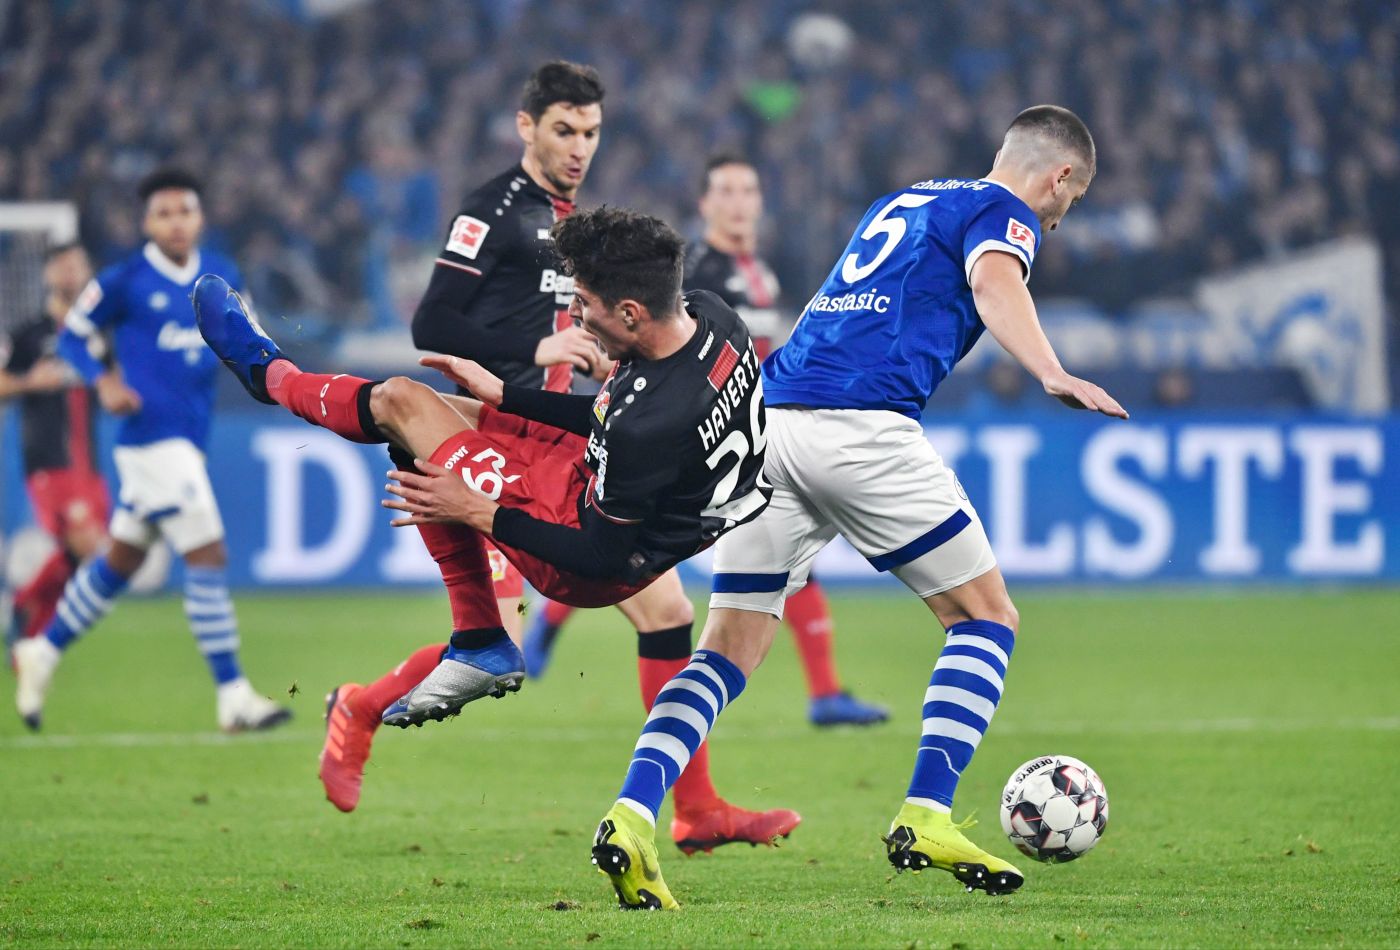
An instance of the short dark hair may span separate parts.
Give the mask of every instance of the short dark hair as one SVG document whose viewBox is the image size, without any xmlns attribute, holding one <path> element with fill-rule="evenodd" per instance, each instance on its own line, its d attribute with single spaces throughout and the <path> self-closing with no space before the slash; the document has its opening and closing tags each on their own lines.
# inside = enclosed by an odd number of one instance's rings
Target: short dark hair
<svg viewBox="0 0 1400 950">
<path fill-rule="evenodd" d="M 700 185 L 700 195 L 702 196 L 708 193 L 711 173 L 718 168 L 730 165 L 740 165 L 756 169 L 752 161 L 737 152 L 720 152 L 711 155 L 706 161 Z"/>
<path fill-rule="evenodd" d="M 86 251 L 83 246 L 78 240 L 69 240 L 51 246 L 47 248 L 44 255 L 45 261 L 49 261 L 61 255 L 74 250 L 81 251 Z"/>
<path fill-rule="evenodd" d="M 597 72 L 593 67 L 560 60 L 555 60 L 542 65 L 527 80 L 523 92 L 521 109 L 537 121 L 552 104 L 562 102 L 577 106 L 599 103 L 604 99 L 605 90 Z"/>
<path fill-rule="evenodd" d="M 1083 158 L 1090 176 L 1094 173 L 1096 165 L 1096 151 L 1093 139 L 1085 123 L 1072 111 L 1064 107 L 1046 104 L 1027 108 L 1014 119 L 1007 132 L 1026 131 L 1045 138 Z"/>
<path fill-rule="evenodd" d="M 142 179 L 138 186 L 137 192 L 142 202 L 146 203 L 154 192 L 170 189 L 191 190 L 198 195 L 202 195 L 202 185 L 194 175 L 182 169 L 176 168 L 161 168 L 152 172 Z"/>
<path fill-rule="evenodd" d="M 628 210 L 604 206 L 597 209 L 573 213 L 555 224 L 552 230 L 556 250 L 565 263 L 566 271 L 585 284 L 610 307 L 625 299 L 633 299 L 643 304 L 654 317 L 662 317 L 676 309 L 681 288 L 686 242 L 673 228 L 658 218 Z"/>
</svg>

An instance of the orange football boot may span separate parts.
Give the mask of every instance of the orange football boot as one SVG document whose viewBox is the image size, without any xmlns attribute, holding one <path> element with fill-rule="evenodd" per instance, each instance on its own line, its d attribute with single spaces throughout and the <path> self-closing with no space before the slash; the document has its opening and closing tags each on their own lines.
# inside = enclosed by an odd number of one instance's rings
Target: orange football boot
<svg viewBox="0 0 1400 950">
<path fill-rule="evenodd" d="M 325 742 L 321 752 L 319 774 L 327 799 L 341 811 L 348 813 L 355 809 L 359 801 L 365 765 L 369 757 L 374 734 L 380 723 L 378 717 L 358 713 L 353 707 L 354 698 L 365 688 L 359 684 L 346 682 L 327 695 L 326 718 L 327 729 Z"/>
<path fill-rule="evenodd" d="M 689 856 L 701 850 L 708 854 L 716 847 L 731 843 L 746 842 L 752 845 L 777 846 L 778 839 L 788 837 L 801 821 L 801 815 L 789 809 L 776 809 L 760 812 L 743 809 L 718 798 L 701 805 L 676 806 L 671 828 L 672 837 L 677 847 Z"/>
</svg>

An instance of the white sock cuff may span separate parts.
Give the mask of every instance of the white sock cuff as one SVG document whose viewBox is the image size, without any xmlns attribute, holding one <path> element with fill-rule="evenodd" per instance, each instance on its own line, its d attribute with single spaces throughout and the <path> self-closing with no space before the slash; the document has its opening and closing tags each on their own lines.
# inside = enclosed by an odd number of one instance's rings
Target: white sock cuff
<svg viewBox="0 0 1400 950">
<path fill-rule="evenodd" d="M 626 797 L 617 799 L 617 804 L 626 807 L 642 817 L 655 829 L 656 824 L 656 816 L 643 804 L 632 799 Z"/>
<path fill-rule="evenodd" d="M 905 802 L 912 805 L 923 807 L 942 814 L 950 814 L 951 810 L 950 807 L 932 799 L 920 797 L 914 797 L 906 797 Z"/>
</svg>

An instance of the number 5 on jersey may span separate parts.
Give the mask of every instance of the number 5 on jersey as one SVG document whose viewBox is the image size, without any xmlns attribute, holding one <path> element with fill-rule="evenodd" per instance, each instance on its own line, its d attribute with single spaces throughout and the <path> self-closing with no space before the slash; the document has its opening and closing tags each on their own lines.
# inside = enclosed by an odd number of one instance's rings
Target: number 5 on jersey
<svg viewBox="0 0 1400 950">
<path fill-rule="evenodd" d="M 908 231 L 904 218 L 890 216 L 895 210 L 918 208 L 937 199 L 938 195 L 921 195 L 902 193 L 885 205 L 876 215 L 859 236 L 861 240 L 868 241 L 880 235 L 885 235 L 885 243 L 872 260 L 865 264 L 857 264 L 857 253 L 847 254 L 842 266 L 841 277 L 848 284 L 855 284 L 872 274 L 891 254 Z"/>
</svg>

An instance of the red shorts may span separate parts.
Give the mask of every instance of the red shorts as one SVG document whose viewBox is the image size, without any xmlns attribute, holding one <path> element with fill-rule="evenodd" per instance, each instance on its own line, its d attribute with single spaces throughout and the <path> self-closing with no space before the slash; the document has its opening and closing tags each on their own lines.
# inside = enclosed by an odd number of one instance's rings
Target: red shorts
<svg viewBox="0 0 1400 950">
<path fill-rule="evenodd" d="M 110 502 L 106 485 L 100 474 L 87 469 L 69 468 L 40 470 L 27 477 L 27 487 L 32 503 L 36 522 L 53 537 L 60 538 L 71 528 L 93 525 L 105 529 L 109 514 Z"/>
<path fill-rule="evenodd" d="M 587 485 L 591 473 L 582 460 L 586 439 L 582 436 L 482 406 L 478 429 L 461 431 L 444 442 L 432 455 L 431 462 L 458 472 L 474 488 L 503 505 L 518 508 L 539 519 L 576 528 L 580 526 L 576 502 Z M 583 577 L 559 568 L 535 556 L 497 541 L 490 541 L 540 593 L 556 601 L 576 607 L 605 607 L 624 601 L 647 585 Z"/>
</svg>

